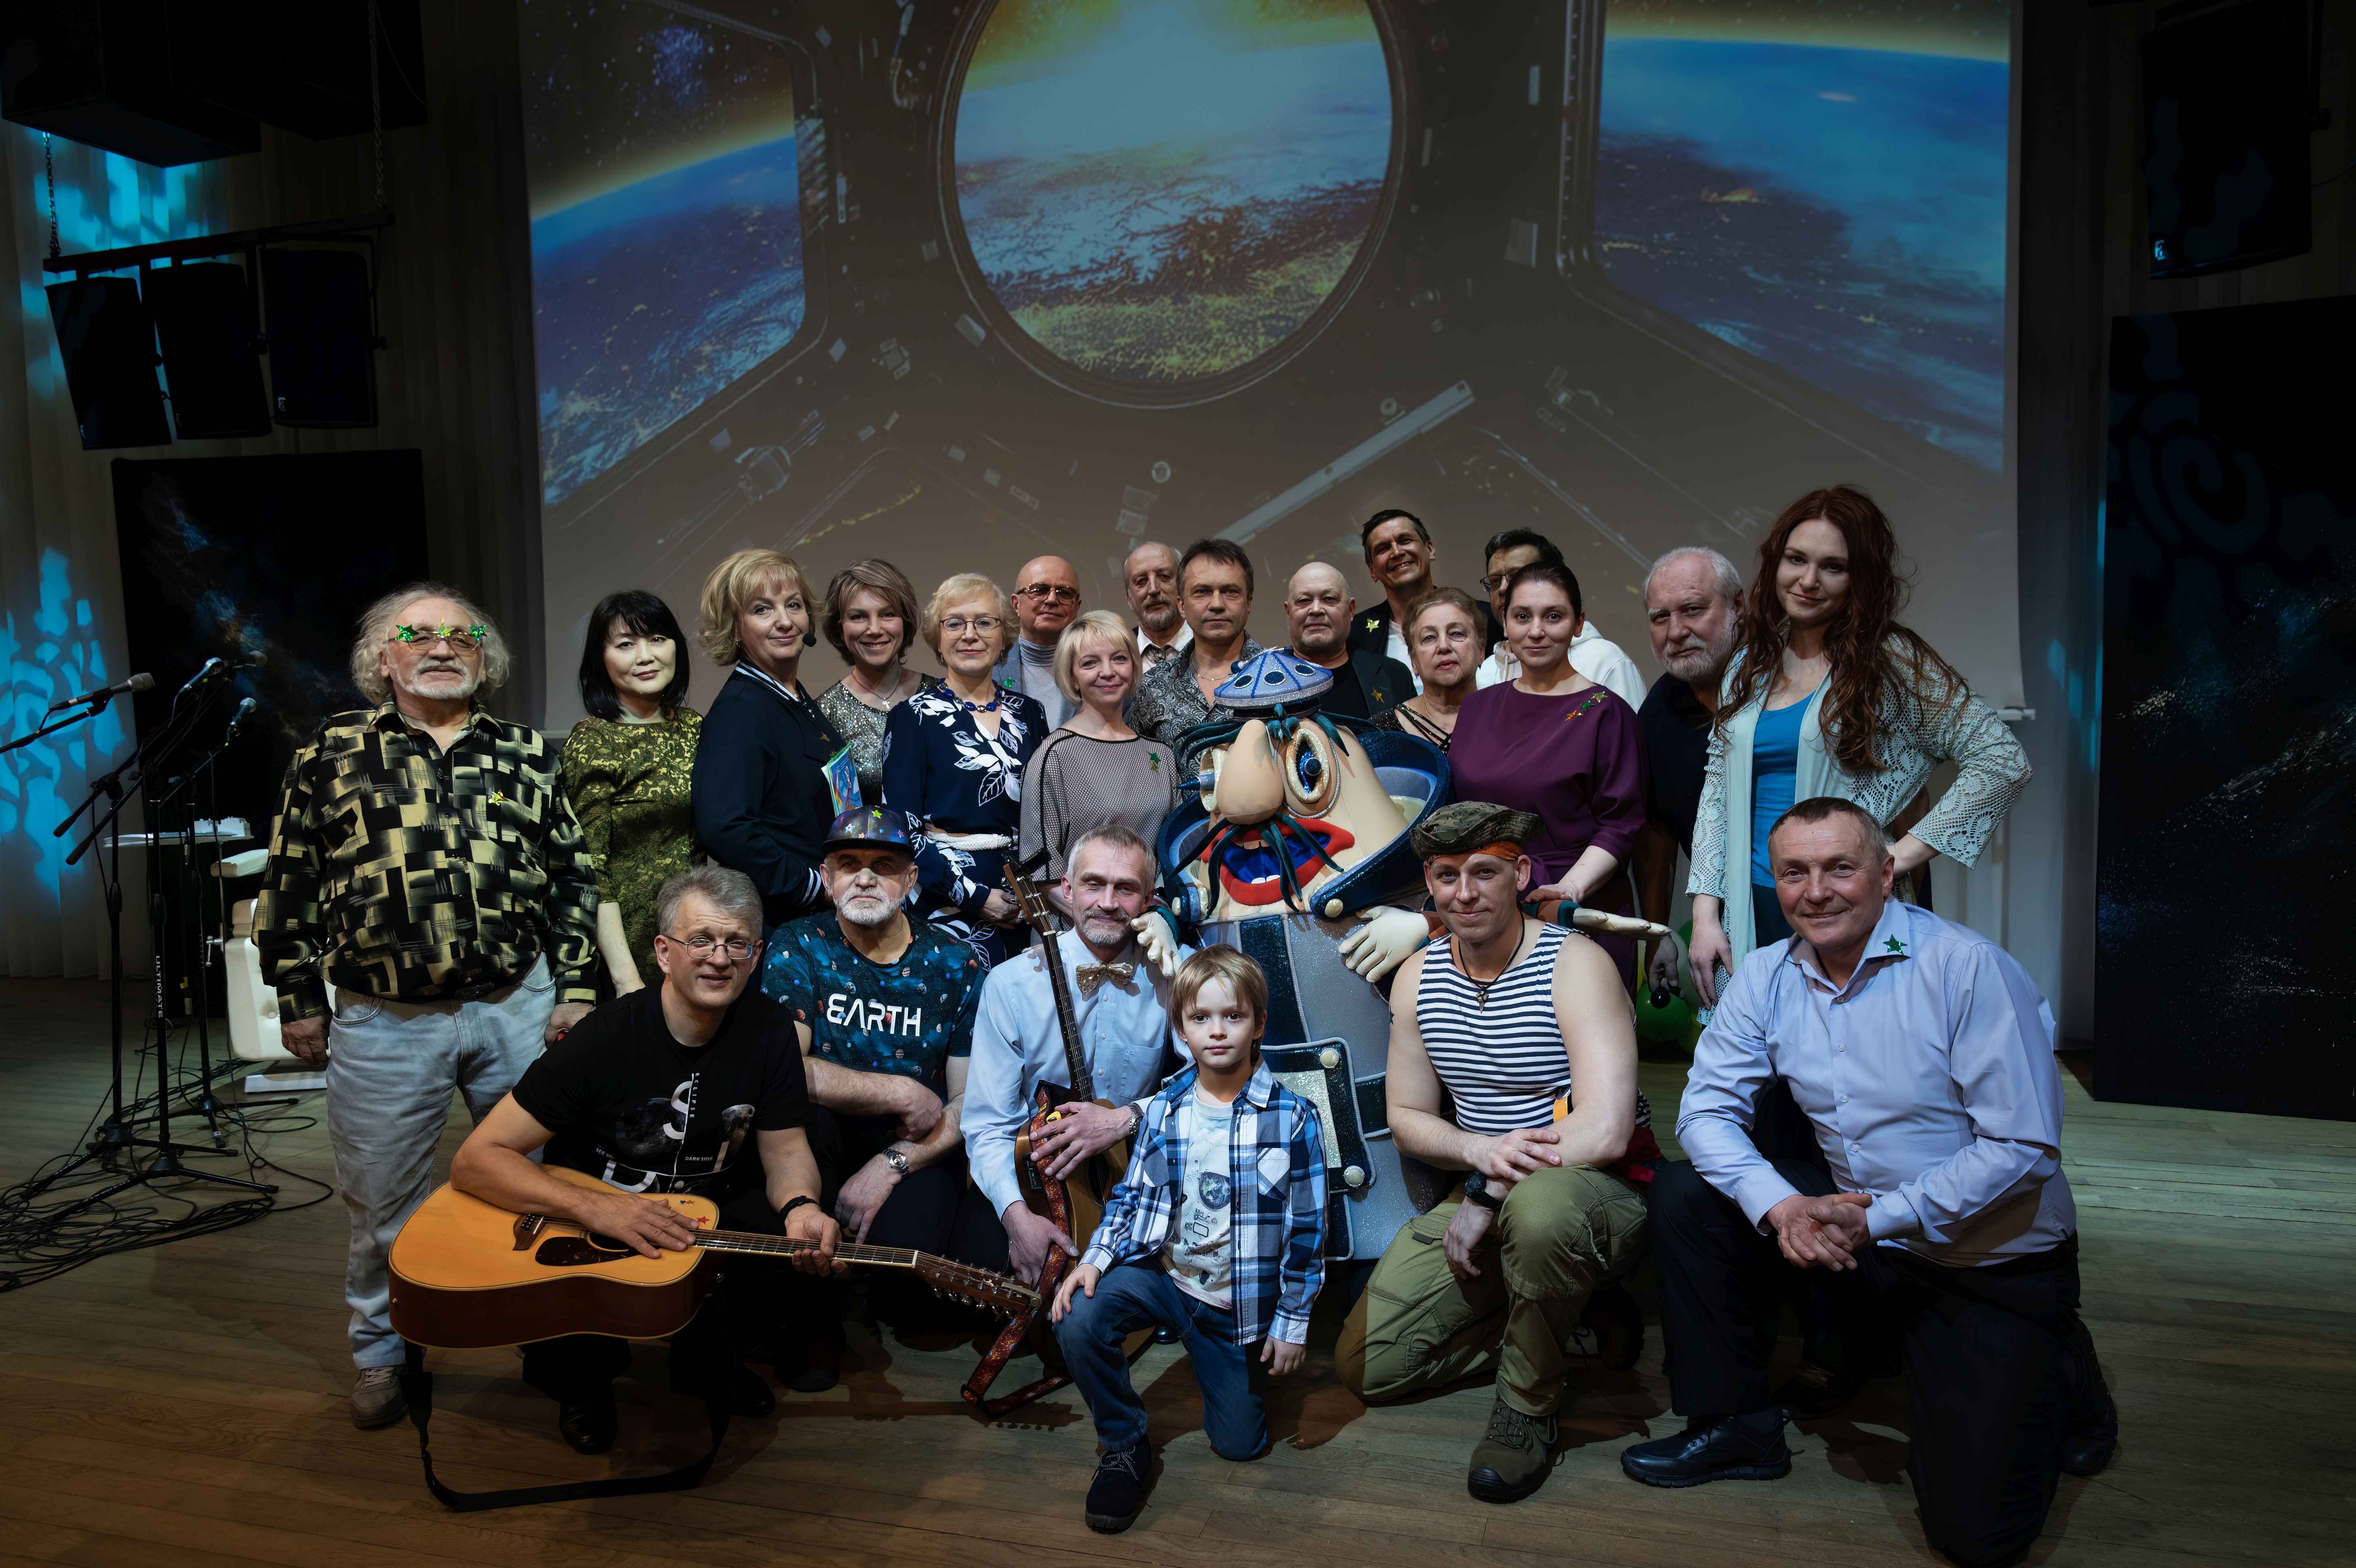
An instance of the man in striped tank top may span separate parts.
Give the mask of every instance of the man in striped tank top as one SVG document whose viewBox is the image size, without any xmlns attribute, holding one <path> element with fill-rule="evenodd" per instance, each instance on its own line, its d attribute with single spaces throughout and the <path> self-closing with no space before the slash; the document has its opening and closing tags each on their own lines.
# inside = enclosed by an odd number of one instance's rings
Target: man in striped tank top
<svg viewBox="0 0 2356 1568">
<path fill-rule="evenodd" d="M 1409 834 L 1445 934 L 1400 965 L 1394 985 L 1387 1092 L 1390 1127 L 1400 1153 L 1466 1175 L 1462 1189 L 1401 1230 L 1381 1258 L 1345 1325 L 1336 1356 L 1345 1381 L 1370 1402 L 1395 1400 L 1494 1369 L 1498 1388 L 1487 1431 L 1472 1455 L 1467 1487 L 1484 1501 L 1518 1501 L 1545 1481 L 1557 1439 L 1557 1413 L 1575 1357 L 1593 1353 L 1589 1299 L 1635 1264 L 1647 1224 L 1642 1185 L 1658 1154 L 1636 1081 L 1636 1046 L 1626 996 L 1611 958 L 1584 936 L 1524 913 L 1518 901 L 1534 871 L 1521 846 L 1542 829 L 1536 815 L 1475 801 L 1441 809 Z"/>
</svg>

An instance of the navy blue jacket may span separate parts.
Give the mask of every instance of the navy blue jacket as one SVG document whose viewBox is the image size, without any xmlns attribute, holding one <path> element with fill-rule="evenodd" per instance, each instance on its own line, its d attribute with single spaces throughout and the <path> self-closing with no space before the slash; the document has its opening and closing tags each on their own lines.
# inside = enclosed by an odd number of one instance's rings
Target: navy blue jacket
<svg viewBox="0 0 2356 1568">
<path fill-rule="evenodd" d="M 712 859 L 750 875 L 764 897 L 766 930 L 828 906 L 818 872 L 834 811 L 824 765 L 844 744 L 811 702 L 788 700 L 759 679 L 739 671 L 727 681 L 704 716 L 693 772 L 691 801 L 695 839 Z"/>
</svg>

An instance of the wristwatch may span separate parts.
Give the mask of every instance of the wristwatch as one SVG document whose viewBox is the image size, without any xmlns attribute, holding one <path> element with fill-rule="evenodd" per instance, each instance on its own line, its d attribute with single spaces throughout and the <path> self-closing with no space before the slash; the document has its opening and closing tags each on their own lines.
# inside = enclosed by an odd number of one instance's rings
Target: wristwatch
<svg viewBox="0 0 2356 1568">
<path fill-rule="evenodd" d="M 882 1156 L 896 1175 L 904 1176 L 909 1173 L 910 1162 L 906 1155 L 895 1147 L 886 1147 L 882 1153 Z"/>
<path fill-rule="evenodd" d="M 1479 1170 L 1468 1173 L 1463 1184 L 1466 1199 L 1492 1211 L 1501 1209 L 1503 1197 L 1489 1192 L 1485 1176 Z"/>
</svg>

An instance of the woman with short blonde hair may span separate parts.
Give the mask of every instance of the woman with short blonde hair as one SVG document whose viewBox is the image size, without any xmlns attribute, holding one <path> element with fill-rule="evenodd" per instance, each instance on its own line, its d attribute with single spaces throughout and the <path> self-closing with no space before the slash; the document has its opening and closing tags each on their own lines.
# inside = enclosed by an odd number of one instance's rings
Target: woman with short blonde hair
<svg viewBox="0 0 2356 1568">
<path fill-rule="evenodd" d="M 989 576 L 977 573 L 958 573 L 942 581 L 929 598 L 923 614 L 922 631 L 925 642 L 947 666 L 942 641 L 944 618 L 951 607 L 980 597 L 991 601 L 986 608 L 976 607 L 975 614 L 985 614 L 994 621 L 994 662 L 1011 650 L 1020 632 L 1010 596 Z"/>
<path fill-rule="evenodd" d="M 883 802 L 924 824 L 926 836 L 918 850 L 918 911 L 993 964 L 1012 954 L 1009 931 L 1020 923 L 1019 908 L 1000 879 L 1018 831 L 1024 765 L 1046 733 L 1045 712 L 1033 697 L 996 684 L 993 671 L 1017 635 L 1010 599 L 990 578 L 977 574 L 958 574 L 942 582 L 926 603 L 922 631 L 947 672 L 941 684 L 909 696 L 887 714 L 883 768 Z"/>
<path fill-rule="evenodd" d="M 700 644 L 713 661 L 732 671 L 702 722 L 691 791 L 695 838 L 712 858 L 750 876 L 764 897 L 765 930 L 827 905 L 819 872 L 827 832 L 835 816 L 860 800 L 846 746 L 798 681 L 798 662 L 811 641 L 812 613 L 806 575 L 791 558 L 771 550 L 745 550 L 725 558 L 708 576 L 700 597 Z"/>
<path fill-rule="evenodd" d="M 1129 829 L 1151 845 L 1176 799 L 1177 760 L 1168 745 L 1139 736 L 1124 714 L 1140 670 L 1137 645 L 1126 624 L 1110 611 L 1098 610 L 1078 617 L 1064 630 L 1055 650 L 1054 671 L 1058 689 L 1077 704 L 1071 717 L 1048 736 L 1026 765 L 1023 787 L 1020 854 L 1026 863 L 1044 852 L 1048 876 L 1062 878 L 1072 845 L 1089 830 L 1111 823 Z"/>
<path fill-rule="evenodd" d="M 745 656 L 738 619 L 749 602 L 765 594 L 780 600 L 798 596 L 804 606 L 803 649 L 808 645 L 808 607 L 812 596 L 805 574 L 791 557 L 769 549 L 747 549 L 728 556 L 708 576 L 701 593 L 699 642 L 707 658 L 724 669 L 734 667 Z"/>
</svg>

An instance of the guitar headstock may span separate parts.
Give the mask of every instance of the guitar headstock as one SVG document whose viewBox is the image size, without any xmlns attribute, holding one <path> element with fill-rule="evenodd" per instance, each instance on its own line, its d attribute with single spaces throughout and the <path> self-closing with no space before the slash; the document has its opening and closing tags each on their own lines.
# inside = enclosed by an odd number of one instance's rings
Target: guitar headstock
<svg viewBox="0 0 2356 1568">
<path fill-rule="evenodd" d="M 1055 914 L 1044 890 L 1010 858 L 1003 867 L 1004 879 L 1018 906 L 1019 912 L 1044 941 L 1052 945 L 1056 938 Z"/>
<path fill-rule="evenodd" d="M 1009 1318 L 1033 1313 L 1040 1305 L 1040 1294 L 1013 1279 L 982 1269 L 926 1253 L 918 1253 L 914 1273 L 937 1290 L 966 1299 Z"/>
</svg>

